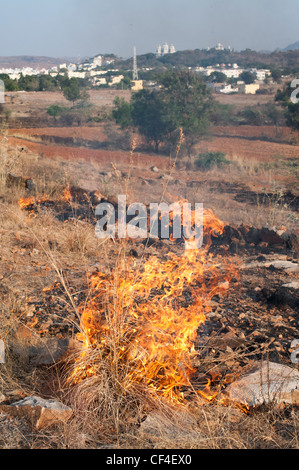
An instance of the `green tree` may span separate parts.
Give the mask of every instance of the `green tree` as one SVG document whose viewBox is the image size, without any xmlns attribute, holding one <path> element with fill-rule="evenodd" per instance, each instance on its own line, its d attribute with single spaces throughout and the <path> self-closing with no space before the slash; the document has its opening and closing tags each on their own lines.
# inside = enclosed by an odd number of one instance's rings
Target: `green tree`
<svg viewBox="0 0 299 470">
<path fill-rule="evenodd" d="M 57 90 L 57 83 L 54 78 L 49 75 L 41 75 L 39 78 L 39 91 L 54 91 L 56 88 Z"/>
<path fill-rule="evenodd" d="M 65 110 L 67 108 L 62 107 L 58 105 L 52 105 L 47 109 L 47 114 L 48 112 L 49 116 L 53 117 L 55 122 L 57 121 L 57 117 L 62 114 Z"/>
<path fill-rule="evenodd" d="M 298 131 L 299 131 L 299 102 L 298 104 L 290 103 L 287 108 L 287 122 L 288 126 Z"/>
<path fill-rule="evenodd" d="M 5 90 L 10 92 L 19 90 L 18 83 L 18 81 L 14 79 L 10 79 L 9 75 L 7 74 L 0 74 L 0 81 L 1 79 L 4 83 Z"/>
<path fill-rule="evenodd" d="M 172 137 L 177 135 L 179 129 L 183 130 L 185 141 L 185 146 L 190 156 L 193 145 L 207 134 L 211 125 L 211 113 L 214 106 L 214 102 L 211 91 L 199 76 L 189 71 L 170 71 L 158 76 L 157 81 L 160 86 L 159 90 L 142 90 L 133 94 L 130 104 L 120 100 L 115 100 L 115 107 L 113 111 L 113 116 L 117 123 L 124 128 L 131 126 L 136 127 L 140 133 L 149 141 L 154 143 L 155 149 L 158 153 L 161 142 L 172 141 Z"/>
<path fill-rule="evenodd" d="M 238 114 L 245 120 L 246 124 L 254 126 L 260 126 L 265 124 L 265 119 L 261 108 L 253 107 L 247 107 Z"/>
<path fill-rule="evenodd" d="M 139 132 L 150 142 L 154 142 L 155 150 L 158 154 L 159 146 L 160 144 L 171 131 L 174 130 L 174 126 L 169 117 L 167 107 L 161 94 L 155 91 L 142 90 L 139 92 L 134 94 L 132 100 L 132 117 L 134 125 L 138 128 Z"/>
<path fill-rule="evenodd" d="M 211 114 L 215 106 L 211 90 L 199 76 L 189 71 L 182 71 L 178 72 L 170 71 L 162 75 L 160 82 L 163 88 L 162 89 L 163 102 L 167 111 L 167 119 L 171 124 L 171 128 L 177 129 L 182 128 L 185 139 L 185 144 L 189 157 L 195 143 L 204 137 L 208 135 L 211 127 Z"/>
<path fill-rule="evenodd" d="M 246 83 L 244 84 L 250 84 L 254 83 L 256 79 L 256 75 L 253 73 L 249 71 L 245 71 L 241 73 L 239 78 Z"/>
<path fill-rule="evenodd" d="M 227 79 L 226 75 L 223 72 L 215 71 L 213 72 L 212 72 L 208 78 L 210 83 L 226 83 Z"/>
<path fill-rule="evenodd" d="M 127 76 L 124 76 L 124 77 L 119 84 L 117 84 L 116 88 L 126 90 L 131 88 L 131 78 Z"/>
<path fill-rule="evenodd" d="M 72 78 L 69 82 L 69 83 L 63 86 L 63 94 L 66 99 L 73 102 L 73 106 L 76 101 L 77 101 L 84 98 L 81 89 L 77 80 Z"/>
<path fill-rule="evenodd" d="M 31 91 L 39 91 L 39 77 L 35 76 L 23 76 L 21 73 L 21 76 L 18 81 L 19 88 L 22 90 L 30 92 Z"/>
<path fill-rule="evenodd" d="M 114 108 L 112 111 L 112 116 L 118 125 L 123 129 L 125 129 L 133 126 L 134 124 L 132 114 L 132 104 L 128 102 L 122 98 L 116 97 L 114 101 Z"/>
<path fill-rule="evenodd" d="M 272 69 L 271 72 L 272 79 L 277 83 L 281 83 L 281 81 L 282 71 L 280 69 L 276 68 L 274 69 Z"/>
</svg>

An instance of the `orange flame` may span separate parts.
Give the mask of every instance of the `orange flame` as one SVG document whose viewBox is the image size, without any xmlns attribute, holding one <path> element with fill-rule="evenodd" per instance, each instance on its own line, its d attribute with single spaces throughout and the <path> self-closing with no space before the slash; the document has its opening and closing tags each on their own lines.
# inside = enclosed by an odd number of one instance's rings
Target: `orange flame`
<svg viewBox="0 0 299 470">
<path fill-rule="evenodd" d="M 23 209 L 28 208 L 30 206 L 34 205 L 35 203 L 35 199 L 34 197 L 30 197 L 26 198 L 22 197 L 19 200 L 19 204 L 22 210 Z"/>
<path fill-rule="evenodd" d="M 31 196 L 26 198 L 25 197 L 21 197 L 18 202 L 20 206 L 21 209 L 25 209 L 29 212 L 33 212 L 34 206 L 35 206 L 42 203 L 52 201 L 52 199 L 47 195 L 43 195 L 39 197 L 35 197 Z M 64 202 L 69 203 L 73 200 L 71 192 L 69 185 L 64 190 L 62 195 L 60 196 L 59 200 Z"/>
<path fill-rule="evenodd" d="M 65 202 L 71 202 L 72 200 L 72 195 L 70 189 L 70 188 L 68 185 L 64 190 L 64 195 L 63 193 L 62 200 Z"/>
<path fill-rule="evenodd" d="M 190 386 L 190 380 L 195 370 L 191 362 L 196 355 L 194 345 L 198 328 L 205 320 L 205 312 L 209 311 L 209 301 L 217 294 L 226 290 L 225 283 L 230 280 L 232 273 L 213 261 L 206 248 L 191 250 L 180 256 L 171 253 L 164 262 L 154 256 L 148 259 L 141 270 L 136 269 L 135 261 L 131 259 L 119 261 L 113 271 L 109 275 L 99 271 L 90 276 L 90 287 L 91 297 L 81 309 L 81 331 L 77 337 L 83 342 L 83 350 L 70 377 L 70 383 L 78 383 L 86 378 L 101 374 L 101 366 L 108 363 L 122 375 L 122 385 L 126 391 L 135 386 L 142 385 L 175 402 L 183 400 L 182 387 Z M 205 231 L 208 236 L 222 230 L 223 224 L 210 211 L 204 213 Z"/>
</svg>

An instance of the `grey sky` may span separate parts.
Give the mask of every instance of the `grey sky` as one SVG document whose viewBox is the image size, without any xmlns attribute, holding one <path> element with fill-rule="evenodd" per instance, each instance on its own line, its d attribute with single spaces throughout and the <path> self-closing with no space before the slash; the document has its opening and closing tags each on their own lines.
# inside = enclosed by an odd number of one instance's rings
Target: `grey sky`
<svg viewBox="0 0 299 470">
<path fill-rule="evenodd" d="M 226 46 L 230 45 L 237 50 L 248 48 L 273 50 L 278 47 L 284 47 L 299 40 L 298 16 L 299 10 L 299 0 L 142 0 L 0 0 L 0 56 L 17 55 L 45 55 L 54 57 L 71 56 L 90 56 L 100 53 L 114 53 L 119 56 L 126 57 L 132 56 L 133 46 L 137 46 L 137 53 L 155 52 L 157 45 L 166 42 L 174 44 L 177 50 L 201 48 L 213 46 L 219 41 Z"/>
</svg>

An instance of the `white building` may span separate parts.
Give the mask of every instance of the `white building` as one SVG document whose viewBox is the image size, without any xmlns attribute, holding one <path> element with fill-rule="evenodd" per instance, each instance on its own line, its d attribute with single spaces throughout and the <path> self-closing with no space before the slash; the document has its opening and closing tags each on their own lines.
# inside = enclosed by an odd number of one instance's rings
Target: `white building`
<svg viewBox="0 0 299 470">
<path fill-rule="evenodd" d="M 271 75 L 271 74 L 270 70 L 266 69 L 251 69 L 251 72 L 255 74 L 258 81 L 264 81 L 267 77 Z"/>
<path fill-rule="evenodd" d="M 91 80 L 92 85 L 94 86 L 107 85 L 107 83 L 106 78 L 102 77 L 93 77 Z"/>
<path fill-rule="evenodd" d="M 102 65 L 102 56 L 100 55 L 98 55 L 94 57 L 93 60 L 93 64 L 97 67 L 101 67 Z"/>
<path fill-rule="evenodd" d="M 160 57 L 165 55 L 168 54 L 172 54 L 176 52 L 175 46 L 172 43 L 170 47 L 167 43 L 164 43 L 162 47 L 160 44 L 157 46 L 156 53 L 156 57 Z"/>
<path fill-rule="evenodd" d="M 244 82 L 239 84 L 239 89 L 241 93 L 246 94 L 256 94 L 257 90 L 259 90 L 260 86 L 260 85 L 256 83 L 250 84 L 245 84 Z"/>
<path fill-rule="evenodd" d="M 164 43 L 162 49 L 162 55 L 168 54 L 169 52 L 169 47 L 167 43 Z"/>
<path fill-rule="evenodd" d="M 221 49 L 221 51 L 225 50 L 224 46 L 219 42 L 215 47 L 216 50 L 220 51 Z"/>
<path fill-rule="evenodd" d="M 221 93 L 225 94 L 236 93 L 240 90 L 239 89 L 238 87 L 232 87 L 232 85 L 218 85 L 217 87 L 216 85 L 214 89 L 216 93 Z"/>
<path fill-rule="evenodd" d="M 107 84 L 110 86 L 120 83 L 124 78 L 124 75 L 118 75 L 116 76 L 111 76 L 110 78 L 110 82 Z"/>
<path fill-rule="evenodd" d="M 108 72 L 105 70 L 95 71 L 97 70 L 92 70 L 90 71 L 89 71 L 85 74 L 89 77 L 94 77 L 104 75 Z"/>
<path fill-rule="evenodd" d="M 227 78 L 239 78 L 239 77 L 243 72 L 244 71 L 243 69 L 229 68 L 227 69 L 221 69 L 221 72 L 226 75 Z"/>
<path fill-rule="evenodd" d="M 82 78 L 82 79 L 86 78 L 87 74 L 87 73 L 83 71 L 79 72 L 81 71 L 70 71 L 68 72 L 68 76 L 69 80 L 71 78 Z"/>
<path fill-rule="evenodd" d="M 68 64 L 70 65 L 66 65 L 68 66 L 66 67 L 69 72 L 73 71 L 73 72 L 77 70 L 77 65 L 75 64 Z"/>
</svg>

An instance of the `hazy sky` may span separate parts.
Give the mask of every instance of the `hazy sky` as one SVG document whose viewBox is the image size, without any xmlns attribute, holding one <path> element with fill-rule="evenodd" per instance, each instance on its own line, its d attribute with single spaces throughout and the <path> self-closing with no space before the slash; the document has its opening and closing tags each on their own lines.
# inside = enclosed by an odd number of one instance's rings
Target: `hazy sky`
<svg viewBox="0 0 299 470">
<path fill-rule="evenodd" d="M 298 20 L 299 16 L 299 0 L 134 0 L 0 0 L 0 56 L 17 55 L 43 55 L 55 57 L 70 56 L 76 57 L 92 56 L 98 53 L 113 53 L 122 57 L 132 56 L 133 46 L 136 45 L 138 54 L 155 51 L 158 44 L 173 43 L 178 50 L 212 47 L 219 41 L 226 46 L 230 45 L 238 51 L 248 47 L 257 50 L 273 50 L 279 47 L 284 47 L 299 40 Z"/>
</svg>

